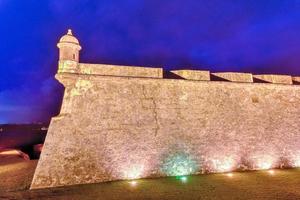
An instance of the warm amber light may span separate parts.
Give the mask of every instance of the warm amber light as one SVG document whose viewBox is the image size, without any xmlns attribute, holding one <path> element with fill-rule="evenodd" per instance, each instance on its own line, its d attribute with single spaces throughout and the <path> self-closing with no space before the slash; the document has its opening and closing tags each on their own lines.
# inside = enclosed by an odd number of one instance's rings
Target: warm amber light
<svg viewBox="0 0 300 200">
<path fill-rule="evenodd" d="M 268 173 L 272 175 L 276 172 L 273 170 L 268 170 Z"/>
<path fill-rule="evenodd" d="M 129 182 L 131 186 L 135 187 L 137 185 L 137 181 L 131 181 Z"/>
</svg>

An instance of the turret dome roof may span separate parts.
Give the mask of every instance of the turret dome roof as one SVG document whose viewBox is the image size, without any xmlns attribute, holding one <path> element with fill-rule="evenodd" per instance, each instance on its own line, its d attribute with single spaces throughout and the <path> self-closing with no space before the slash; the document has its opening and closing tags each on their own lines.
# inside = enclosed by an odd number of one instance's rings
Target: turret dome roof
<svg viewBox="0 0 300 200">
<path fill-rule="evenodd" d="M 71 28 L 70 30 L 69 28 L 67 34 L 61 37 L 59 41 L 61 43 L 71 43 L 79 45 L 79 42 L 77 38 L 73 36 Z"/>
</svg>

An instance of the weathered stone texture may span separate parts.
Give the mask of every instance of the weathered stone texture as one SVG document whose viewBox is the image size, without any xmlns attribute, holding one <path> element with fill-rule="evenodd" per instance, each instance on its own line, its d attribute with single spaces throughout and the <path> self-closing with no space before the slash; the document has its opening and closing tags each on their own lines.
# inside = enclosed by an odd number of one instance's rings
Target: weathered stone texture
<svg viewBox="0 0 300 200">
<path fill-rule="evenodd" d="M 85 74 L 102 75 L 113 76 L 117 76 L 138 77 L 159 78 L 163 78 L 163 69 L 161 68 L 140 67 L 128 66 L 108 65 L 104 64 L 95 64 L 79 63 L 79 72 Z"/>
<path fill-rule="evenodd" d="M 173 73 L 185 79 L 189 80 L 193 80 L 208 81 L 210 80 L 210 73 L 209 71 L 195 70 L 174 70 L 170 72 Z"/>
<path fill-rule="evenodd" d="M 60 81 L 64 83 L 66 87 L 62 111 L 60 115 L 52 119 L 42 154 L 35 173 L 31 188 L 40 188 L 76 184 L 91 183 L 132 178 L 165 176 L 169 174 L 164 170 L 171 157 L 178 154 L 185 155 L 196 164 L 196 169 L 193 173 L 213 172 L 227 169 L 230 164 L 232 170 L 245 165 L 250 169 L 255 169 L 261 166 L 261 162 L 269 162 L 274 166 L 283 157 L 291 161 L 299 150 L 300 142 L 300 87 L 293 85 L 280 85 L 261 83 L 254 84 L 248 83 L 208 82 L 165 79 L 137 78 L 81 75 L 71 74 L 60 74 Z"/>
<path fill-rule="evenodd" d="M 254 75 L 254 78 L 267 82 L 271 83 L 280 84 L 293 84 L 292 77 L 287 75 Z"/>
<path fill-rule="evenodd" d="M 252 74 L 248 73 L 244 73 L 230 72 L 220 72 L 218 73 L 212 73 L 212 75 L 219 77 L 219 78 L 227 80 L 233 82 L 253 82 L 253 79 Z"/>
<path fill-rule="evenodd" d="M 214 78 L 232 81 L 228 82 L 220 82 L 208 81 L 210 77 L 208 71 L 176 70 L 172 72 L 187 80 L 163 79 L 163 68 L 148 68 L 79 63 L 79 52 L 82 47 L 69 29 L 67 34 L 62 37 L 57 45 L 60 50 L 59 59 L 59 68 L 56 77 L 65 87 L 65 91 L 60 115 L 52 119 L 40 159 L 34 177 L 31 188 L 38 188 L 109 181 L 113 180 L 213 172 L 221 172 L 239 169 L 264 169 L 283 166 L 300 166 L 300 85 L 282 85 L 292 83 L 291 76 L 259 75 L 255 77 L 266 82 L 283 84 L 253 83 L 252 74 L 238 73 L 214 73 Z M 233 83 L 230 82 L 249 82 L 250 83 Z"/>
</svg>

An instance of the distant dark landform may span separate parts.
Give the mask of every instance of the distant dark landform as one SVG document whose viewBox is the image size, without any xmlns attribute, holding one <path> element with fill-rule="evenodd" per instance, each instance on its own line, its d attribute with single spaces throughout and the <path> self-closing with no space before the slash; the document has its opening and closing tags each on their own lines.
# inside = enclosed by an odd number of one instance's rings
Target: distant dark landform
<svg viewBox="0 0 300 200">
<path fill-rule="evenodd" d="M 29 155 L 30 158 L 33 159 L 37 157 L 34 152 L 35 145 L 42 144 L 43 144 L 46 136 L 49 124 L 44 123 L 41 123 L 37 124 L 4 124 L 0 125 L 0 151 L 4 149 L 18 149 L 24 152 Z"/>
</svg>

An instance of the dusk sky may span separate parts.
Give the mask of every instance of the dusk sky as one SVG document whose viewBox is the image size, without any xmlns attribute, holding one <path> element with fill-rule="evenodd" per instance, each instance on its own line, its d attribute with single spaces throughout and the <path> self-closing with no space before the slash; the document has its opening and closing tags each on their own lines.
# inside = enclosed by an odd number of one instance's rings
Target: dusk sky
<svg viewBox="0 0 300 200">
<path fill-rule="evenodd" d="M 54 78 L 57 69 L 58 51 L 56 44 L 61 36 L 65 34 L 68 28 L 72 29 L 74 34 L 80 41 L 82 48 L 80 61 L 83 62 L 160 67 L 167 69 L 179 69 L 186 68 L 201 69 L 213 71 L 227 71 L 300 75 L 300 0 L 249 0 L 245 1 L 231 0 L 127 0 L 84 0 L 80 1 L 54 0 L 0 0 L 0 123 L 18 123 L 45 122 L 58 113 L 62 98 L 63 88 Z"/>
</svg>

